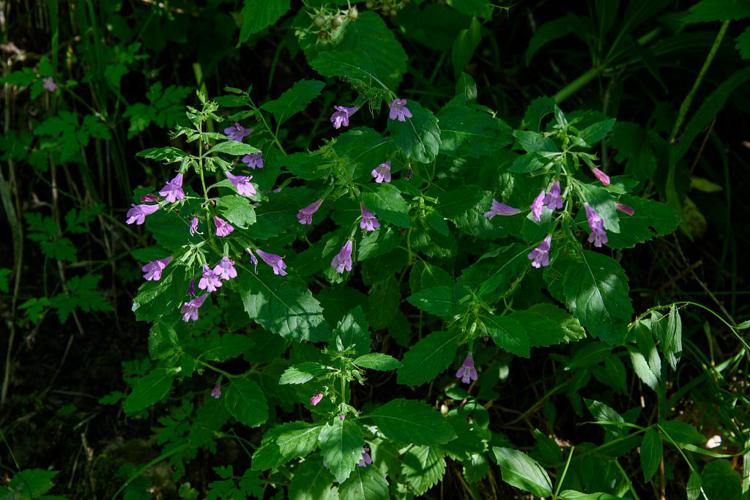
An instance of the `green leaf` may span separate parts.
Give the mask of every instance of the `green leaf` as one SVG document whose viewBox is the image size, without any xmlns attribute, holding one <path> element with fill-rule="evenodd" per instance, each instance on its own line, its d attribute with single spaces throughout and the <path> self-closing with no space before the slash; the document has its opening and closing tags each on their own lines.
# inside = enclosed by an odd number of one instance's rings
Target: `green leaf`
<svg viewBox="0 0 750 500">
<path fill-rule="evenodd" d="M 289 488 L 289 500 L 338 500 L 340 497 L 336 489 L 333 485 L 334 478 L 323 465 L 322 458 L 317 455 L 306 460 L 296 468 L 295 467 Z"/>
<path fill-rule="evenodd" d="M 546 22 L 537 28 L 532 35 L 525 53 L 525 64 L 528 66 L 536 53 L 545 46 L 559 39 L 569 35 L 585 36 L 590 30 L 590 22 L 584 18 L 571 14 L 569 14 L 563 17 Z M 539 128 L 530 127 L 536 130 Z"/>
<path fill-rule="evenodd" d="M 250 318 L 255 320 L 266 329 L 278 335 L 300 341 L 306 340 L 317 341 L 326 340 L 330 334 L 329 328 L 323 316 L 320 304 L 304 286 L 301 282 L 290 277 L 271 276 L 269 272 L 259 272 L 259 274 L 241 273 L 238 281 L 243 305 Z"/>
<path fill-rule="evenodd" d="M 338 44 L 320 46 L 314 41 L 303 45 L 309 64 L 320 74 L 327 77 L 345 77 L 357 85 L 376 88 L 382 90 L 382 84 L 389 89 L 396 89 L 407 68 L 407 56 L 402 46 L 380 16 L 370 11 L 360 12 L 357 21 L 347 24 L 343 38 Z"/>
<path fill-rule="evenodd" d="M 349 478 L 339 486 L 339 498 L 342 500 L 385 500 L 390 498 L 388 487 L 388 482 L 381 472 L 374 466 L 366 467 L 355 467 Z"/>
<path fill-rule="evenodd" d="M 11 269 L 5 268 L 0 268 L 0 292 L 5 293 L 9 293 L 9 278 L 12 274 Z"/>
<path fill-rule="evenodd" d="M 401 469 L 407 484 L 409 484 L 415 495 L 423 495 L 428 490 L 442 479 L 445 473 L 446 465 L 443 452 L 435 448 L 424 446 L 413 446 L 401 458 L 402 462 Z"/>
<path fill-rule="evenodd" d="M 242 17 L 242 22 L 239 37 L 239 42 L 243 43 L 247 41 L 251 35 L 261 31 L 277 22 L 290 8 L 290 0 L 245 0 L 243 8 L 241 13 Z"/>
<path fill-rule="evenodd" d="M 617 249 L 622 248 L 629 248 L 657 236 L 663 236 L 671 233 L 678 227 L 680 219 L 678 212 L 668 205 L 650 200 L 632 196 L 622 196 L 619 201 L 635 209 L 635 213 L 631 216 L 625 214 L 619 215 L 619 233 L 608 233 L 608 241 L 607 246 Z"/>
<path fill-rule="evenodd" d="M 399 369 L 397 380 L 399 384 L 410 385 L 419 385 L 432 380 L 449 366 L 455 358 L 458 345 L 457 333 L 447 331 L 439 331 L 428 335 L 412 346 L 403 358 L 402 365 Z"/>
<path fill-rule="evenodd" d="M 441 144 L 440 128 L 438 124 L 438 120 L 432 112 L 424 108 L 417 102 L 409 99 L 407 106 L 413 116 L 403 122 L 392 120 L 388 120 L 388 129 L 391 133 L 395 144 L 408 158 L 421 163 L 430 163 L 437 157 Z"/>
<path fill-rule="evenodd" d="M 665 421 L 658 424 L 664 434 L 679 444 L 691 444 L 703 446 L 705 444 L 706 440 L 705 436 L 698 431 L 695 427 L 685 422 L 677 420 L 672 420 L 668 421 Z"/>
<path fill-rule="evenodd" d="M 260 150 L 248 144 L 237 141 L 228 140 L 228 141 L 218 143 L 207 152 L 208 155 L 222 153 L 236 156 L 240 156 L 260 152 Z"/>
<path fill-rule="evenodd" d="M 750 27 L 748 27 L 736 38 L 736 47 L 740 54 L 743 59 L 750 59 Z"/>
<path fill-rule="evenodd" d="M 492 155 L 500 148 L 513 142 L 512 131 L 508 125 L 486 112 L 479 111 L 467 106 L 450 105 L 442 109 L 438 115 L 441 137 L 440 154 L 473 158 Z"/>
<path fill-rule="evenodd" d="M 133 392 L 129 394 L 124 404 L 124 410 L 126 414 L 135 414 L 151 406 L 162 399 L 168 394 L 173 382 L 175 375 L 174 371 L 166 368 L 161 367 L 155 369 L 147 375 L 136 380 L 133 386 Z"/>
<path fill-rule="evenodd" d="M 325 85 L 323 82 L 316 80 L 300 80 L 278 98 L 274 100 L 264 103 L 261 108 L 273 114 L 279 126 L 292 116 L 304 110 L 314 98 L 320 94 Z"/>
<path fill-rule="evenodd" d="M 184 301 L 188 283 L 184 273 L 179 269 L 168 273 L 164 273 L 159 281 L 148 281 L 142 284 L 133 300 L 132 309 L 138 321 L 155 321 L 171 311 L 178 311 L 180 306 Z"/>
<path fill-rule="evenodd" d="M 616 496 L 606 493 L 596 492 L 598 493 L 585 493 L 573 490 L 566 490 L 561 492 L 557 498 L 565 500 L 622 500 L 622 497 Z"/>
<path fill-rule="evenodd" d="M 394 399 L 371 412 L 369 416 L 373 419 L 380 430 L 385 436 L 398 442 L 428 445 L 440 445 L 450 441 L 456 437 L 454 430 L 446 420 L 431 407 L 420 401 L 401 399 Z"/>
<path fill-rule="evenodd" d="M 362 456 L 364 444 L 361 427 L 350 419 L 341 420 L 336 416 L 332 422 L 325 425 L 319 435 L 319 444 L 324 464 L 340 484 L 350 476 Z"/>
<path fill-rule="evenodd" d="M 652 428 L 648 428 L 644 434 L 640 447 L 640 464 L 644 475 L 644 479 L 647 483 L 658 469 L 659 463 L 662 457 L 663 450 L 663 446 L 658 432 Z"/>
<path fill-rule="evenodd" d="M 453 66 L 456 77 L 461 74 L 466 66 L 470 61 L 481 39 L 481 26 L 476 18 L 472 18 L 471 22 L 468 28 L 460 31 L 457 36 L 452 46 L 451 59 Z"/>
<path fill-rule="evenodd" d="M 314 450 L 317 446 L 319 435 L 324 426 L 320 425 L 311 425 L 304 422 L 292 422 L 275 426 L 264 434 L 261 444 L 253 455 L 251 466 L 253 471 L 275 469 L 294 458 L 306 456 Z"/>
<path fill-rule="evenodd" d="M 255 427 L 265 423 L 268 418 L 268 408 L 264 394 L 258 384 L 251 380 L 244 378 L 236 378 L 231 381 L 224 394 L 224 401 L 225 407 L 229 414 L 241 423 L 250 427 Z"/>
<path fill-rule="evenodd" d="M 652 149 L 649 134 L 652 133 L 635 123 L 625 122 L 617 122 L 613 132 L 607 141 L 617 150 L 616 161 L 625 164 L 625 173 L 635 177 L 641 181 L 647 181 L 652 178 L 657 166 L 656 157 Z"/>
<path fill-rule="evenodd" d="M 112 311 L 111 305 L 97 288 L 98 283 L 101 279 L 101 275 L 95 275 L 89 274 L 82 276 L 75 276 L 67 281 L 67 291 L 57 295 L 50 299 L 49 303 L 52 307 L 56 308 L 60 322 L 64 323 L 72 312 L 77 309 L 86 312 L 95 312 Z"/>
<path fill-rule="evenodd" d="M 35 499 L 40 497 L 54 487 L 53 479 L 58 473 L 57 471 L 38 469 L 26 469 L 15 474 L 10 482 L 9 486 L 14 494 L 4 497 L 10 500 L 18 500 Z"/>
<path fill-rule="evenodd" d="M 358 357 L 352 362 L 359 367 L 381 371 L 397 370 L 401 365 L 399 361 L 390 355 L 379 353 L 371 353 Z"/>
<path fill-rule="evenodd" d="M 281 376 L 279 380 L 279 385 L 296 384 L 303 384 L 320 376 L 328 372 L 328 368 L 320 363 L 312 362 L 304 362 L 287 368 Z"/>
<path fill-rule="evenodd" d="M 702 472 L 701 477 L 702 488 L 705 493 L 705 497 L 711 500 L 718 499 L 738 499 L 743 498 L 740 474 L 734 468 L 730 462 L 725 460 L 715 460 L 706 464 Z"/>
<path fill-rule="evenodd" d="M 602 140 L 614 127 L 616 120 L 614 119 L 608 119 L 591 124 L 579 132 L 579 137 L 585 141 L 589 146 L 593 146 Z"/>
<path fill-rule="evenodd" d="M 498 347 L 510 353 L 524 357 L 529 357 L 531 344 L 526 330 L 520 322 L 509 316 L 496 316 L 492 315 L 483 319 L 483 323 L 486 330 Z"/>
<path fill-rule="evenodd" d="M 546 303 L 536 304 L 525 310 L 513 312 L 509 317 L 522 325 L 526 332 L 531 347 L 555 345 L 579 340 L 585 337 L 585 332 L 578 320 L 574 318 L 564 310 L 552 304 Z"/>
<path fill-rule="evenodd" d="M 256 222 L 256 217 L 254 208 L 248 198 L 238 195 L 221 196 L 217 201 L 217 206 L 222 215 L 233 225 L 242 228 L 246 228 Z"/>
<path fill-rule="evenodd" d="M 459 306 L 458 302 L 464 295 L 457 286 L 439 286 L 420 290 L 408 297 L 408 302 L 418 308 L 424 311 L 442 318 L 448 321 L 453 320 L 455 316 L 459 313 Z"/>
<path fill-rule="evenodd" d="M 494 447 L 492 449 L 496 460 L 501 469 L 502 477 L 503 481 L 515 487 L 540 497 L 552 496 L 552 483 L 547 473 L 541 465 L 533 459 L 524 453 L 510 448 Z"/>
<path fill-rule="evenodd" d="M 691 470 L 687 485 L 686 486 L 686 495 L 688 500 L 697 500 L 700 498 L 705 498 L 702 494 L 702 483 L 700 474 L 695 470 Z"/>
<path fill-rule="evenodd" d="M 388 222 L 400 227 L 408 228 L 410 224 L 408 212 L 409 206 L 402 196 L 398 188 L 392 184 L 388 183 L 367 185 L 362 193 L 364 205 L 382 221 Z"/>
<path fill-rule="evenodd" d="M 177 147 L 171 147 L 151 148 L 138 152 L 136 156 L 168 163 L 172 163 L 181 162 L 191 156 Z"/>
<path fill-rule="evenodd" d="M 343 317 L 339 322 L 334 330 L 334 334 L 329 342 L 331 347 L 335 347 L 335 337 L 340 338 L 344 347 L 354 347 L 353 355 L 362 355 L 370 351 L 371 340 L 367 320 L 361 306 L 357 306 Z"/>
<path fill-rule="evenodd" d="M 662 351 L 673 370 L 676 368 L 682 353 L 682 327 L 681 320 L 678 309 L 673 305 L 670 310 L 665 322 L 663 319 L 656 324 L 655 334 L 660 341 Z"/>
<path fill-rule="evenodd" d="M 616 261 L 606 255 L 583 250 L 580 261 L 566 261 L 557 268 L 563 273 L 562 291 L 566 305 L 571 312 L 592 335 L 614 345 L 623 342 L 626 325 L 634 312 L 628 294 L 628 286 L 625 272 Z"/>
<path fill-rule="evenodd" d="M 690 23 L 695 22 L 702 22 L 725 21 L 744 19 L 750 16 L 750 3 L 746 0 L 702 0 L 691 7 L 685 16 L 685 20 Z"/>
</svg>

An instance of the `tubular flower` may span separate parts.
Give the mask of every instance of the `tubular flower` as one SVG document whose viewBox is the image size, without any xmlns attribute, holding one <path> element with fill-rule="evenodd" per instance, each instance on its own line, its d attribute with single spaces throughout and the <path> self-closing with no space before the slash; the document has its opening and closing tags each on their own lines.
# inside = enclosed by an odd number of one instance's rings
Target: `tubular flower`
<svg viewBox="0 0 750 500">
<path fill-rule="evenodd" d="M 230 141 L 242 142 L 245 137 L 251 133 L 252 129 L 248 129 L 242 126 L 236 121 L 233 125 L 224 129 L 224 133 Z"/>
<path fill-rule="evenodd" d="M 159 195 L 164 197 L 168 203 L 172 203 L 185 198 L 185 196 L 182 188 L 183 178 L 183 174 L 178 173 L 175 177 L 166 183 L 163 188 L 159 191 Z"/>
<path fill-rule="evenodd" d="M 349 239 L 342 247 L 337 255 L 331 260 L 331 265 L 337 272 L 341 274 L 345 271 L 352 271 L 352 257 L 351 259 L 353 242 Z"/>
<path fill-rule="evenodd" d="M 547 235 L 541 243 L 528 254 L 528 257 L 531 261 L 532 267 L 537 268 L 545 267 L 549 265 L 549 252 L 551 245 L 551 235 Z"/>
<path fill-rule="evenodd" d="M 635 214 L 635 210 L 631 207 L 628 205 L 623 204 L 618 202 L 619 203 L 615 203 L 615 205 L 616 209 L 630 216 L 634 215 Z"/>
<path fill-rule="evenodd" d="M 221 385 L 218 383 L 216 383 L 213 388 L 211 392 L 211 396 L 215 399 L 219 399 L 220 398 L 222 393 L 221 389 Z"/>
<path fill-rule="evenodd" d="M 223 237 L 227 236 L 234 231 L 234 227 L 226 221 L 217 216 L 214 216 L 214 221 L 216 228 L 216 236 Z"/>
<path fill-rule="evenodd" d="M 282 257 L 278 255 L 265 252 L 259 249 L 255 249 L 258 255 L 267 265 L 271 266 L 274 273 L 276 275 L 284 276 L 287 275 L 286 269 L 286 265 Z M 252 260 L 252 253 L 251 258 Z"/>
<path fill-rule="evenodd" d="M 407 118 L 412 118 L 413 115 L 406 105 L 408 101 L 405 99 L 394 99 L 389 106 L 389 119 L 393 120 L 397 120 L 401 122 L 405 122 Z"/>
<path fill-rule="evenodd" d="M 192 236 L 198 233 L 198 228 L 199 220 L 198 218 L 194 216 L 191 220 L 189 228 L 190 235 Z"/>
<path fill-rule="evenodd" d="M 142 196 L 140 201 L 143 203 L 158 203 L 160 199 L 159 196 L 152 194 L 147 194 Z"/>
<path fill-rule="evenodd" d="M 358 111 L 359 107 L 348 107 L 336 105 L 334 106 L 335 112 L 331 115 L 330 120 L 334 128 L 338 129 L 343 126 L 344 127 L 349 127 L 349 118 Z"/>
<path fill-rule="evenodd" d="M 324 200 L 320 199 L 315 201 L 309 205 L 301 209 L 297 213 L 297 218 L 298 222 L 302 225 L 307 225 L 312 224 L 312 218 L 322 204 Z"/>
<path fill-rule="evenodd" d="M 473 355 L 469 352 L 466 357 L 461 366 L 456 373 L 456 377 L 461 380 L 462 383 L 467 384 L 478 379 L 478 374 L 474 364 Z"/>
<path fill-rule="evenodd" d="M 587 221 L 591 232 L 587 241 L 594 244 L 594 246 L 598 248 L 607 243 L 608 239 L 606 232 L 603 226 L 603 220 L 599 214 L 587 203 L 584 203 Z"/>
<path fill-rule="evenodd" d="M 561 193 L 561 189 L 559 180 L 555 179 L 551 184 L 548 192 L 545 196 L 543 201 L 544 205 L 551 210 L 559 209 L 563 208 Z"/>
<path fill-rule="evenodd" d="M 208 295 L 206 294 L 195 298 L 183 304 L 181 311 L 182 315 L 182 319 L 184 322 L 193 321 L 197 321 L 199 318 L 199 309 L 203 304 Z"/>
<path fill-rule="evenodd" d="M 196 296 L 195 281 L 195 279 L 191 279 L 189 286 L 186 293 L 190 296 Z"/>
<path fill-rule="evenodd" d="M 494 198 L 492 201 L 490 210 L 484 213 L 484 217 L 490 220 L 495 216 L 499 215 L 502 216 L 511 216 L 520 213 L 520 210 L 518 209 L 497 201 Z"/>
<path fill-rule="evenodd" d="M 49 76 L 43 79 L 43 85 L 42 83 L 43 88 L 49 92 L 53 92 L 57 89 L 57 85 L 54 80 L 53 77 Z"/>
<path fill-rule="evenodd" d="M 592 169 L 592 174 L 605 186 L 609 186 L 610 184 L 610 177 L 600 169 L 596 167 Z"/>
<path fill-rule="evenodd" d="M 538 222 L 541 220 L 541 216 L 543 212 L 544 206 L 545 193 L 543 189 L 538 196 L 534 199 L 530 207 L 531 213 L 534 220 Z"/>
<path fill-rule="evenodd" d="M 380 227 L 379 221 L 373 213 L 367 210 L 363 204 L 360 205 L 361 211 L 361 217 L 360 228 L 366 231 L 370 232 L 375 230 Z"/>
<path fill-rule="evenodd" d="M 323 399 L 324 395 L 322 392 L 319 392 L 310 397 L 310 402 L 312 406 L 315 406 L 320 403 L 321 400 Z"/>
<path fill-rule="evenodd" d="M 145 221 L 145 217 L 154 213 L 159 209 L 159 205 L 154 205 L 140 204 L 138 205 L 132 204 L 126 215 L 126 223 L 131 224 L 142 225 Z"/>
<path fill-rule="evenodd" d="M 172 257 L 170 256 L 163 259 L 158 259 L 150 262 L 146 264 L 141 268 L 144 273 L 143 277 L 148 281 L 159 281 L 161 277 L 162 272 L 171 261 Z"/>
<path fill-rule="evenodd" d="M 246 251 L 249 254 L 251 262 L 254 266 L 254 270 L 257 274 L 257 269 L 258 261 L 257 257 L 253 251 L 249 248 L 247 248 Z"/>
<path fill-rule="evenodd" d="M 374 179 L 376 183 L 389 183 L 391 180 L 391 161 L 385 161 L 372 170 L 371 174 Z"/>
<path fill-rule="evenodd" d="M 222 280 L 228 280 L 237 277 L 237 272 L 233 261 L 226 256 L 225 255 L 215 267 L 214 267 L 213 271 L 214 275 L 218 276 Z"/>
<path fill-rule="evenodd" d="M 253 153 L 246 155 L 242 157 L 241 161 L 246 164 L 248 168 L 255 169 L 262 169 L 264 166 L 264 162 L 263 158 L 262 153 L 258 152 L 259 153 Z"/>
<path fill-rule="evenodd" d="M 198 285 L 198 289 L 205 290 L 210 293 L 211 293 L 217 290 L 222 284 L 220 277 L 208 266 L 204 264 L 203 272 Z"/>
<path fill-rule="evenodd" d="M 254 196 L 257 192 L 255 187 L 250 181 L 252 178 L 252 176 L 248 176 L 234 175 L 230 172 L 226 172 L 226 176 L 240 195 L 247 196 L 247 197 Z"/>
<path fill-rule="evenodd" d="M 362 456 L 360 460 L 357 464 L 358 467 L 366 467 L 371 464 L 373 463 L 370 453 L 370 451 L 369 447 L 365 446 L 364 448 L 363 446 L 363 451 Z"/>
</svg>

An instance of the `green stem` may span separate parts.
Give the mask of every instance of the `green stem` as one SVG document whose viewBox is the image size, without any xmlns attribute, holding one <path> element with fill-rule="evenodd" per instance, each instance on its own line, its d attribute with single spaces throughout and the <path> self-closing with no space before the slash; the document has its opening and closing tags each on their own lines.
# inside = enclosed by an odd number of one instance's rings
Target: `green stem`
<svg viewBox="0 0 750 500">
<path fill-rule="evenodd" d="M 727 31 L 730 21 L 726 21 L 722 23 L 711 48 L 702 66 L 700 71 L 695 80 L 691 89 L 683 101 L 678 112 L 678 116 L 671 133 L 669 137 L 669 142 L 673 144 L 686 117 L 689 108 L 705 75 L 713 60 Z"/>
<path fill-rule="evenodd" d="M 605 67 L 603 66 L 595 66 L 584 73 L 564 87 L 553 96 L 554 101 L 558 104 L 565 100 L 590 82 L 604 71 Z"/>
<path fill-rule="evenodd" d="M 565 478 L 570 464 L 575 448 L 575 446 L 572 446 L 565 465 L 561 475 L 558 481 L 557 480 L 557 485 L 554 493 L 552 499 L 556 500 L 558 496 L 563 483 Z"/>
</svg>

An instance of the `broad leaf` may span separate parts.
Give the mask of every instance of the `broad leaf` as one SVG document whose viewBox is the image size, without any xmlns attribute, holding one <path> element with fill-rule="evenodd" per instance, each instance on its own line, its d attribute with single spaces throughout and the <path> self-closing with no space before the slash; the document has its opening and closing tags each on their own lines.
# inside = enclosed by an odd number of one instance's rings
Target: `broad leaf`
<svg viewBox="0 0 750 500">
<path fill-rule="evenodd" d="M 341 420 L 337 416 L 332 422 L 325 425 L 319 435 L 319 444 L 324 464 L 336 479 L 340 483 L 346 480 L 355 468 L 362 456 L 364 444 L 361 427 L 350 419 Z"/>
<path fill-rule="evenodd" d="M 497 462 L 501 469 L 502 477 L 503 481 L 515 487 L 540 497 L 547 497 L 552 495 L 552 483 L 547 473 L 541 465 L 533 459 L 524 453 L 510 448 L 493 447 L 493 453 Z"/>
<path fill-rule="evenodd" d="M 124 405 L 124 409 L 127 414 L 135 414 L 151 406 L 165 397 L 169 392 L 175 377 L 175 372 L 167 368 L 161 367 L 155 369 L 147 375 L 137 380 L 133 385 L 133 391 L 126 399 Z"/>
<path fill-rule="evenodd" d="M 394 399 L 371 412 L 369 416 L 373 419 L 382 433 L 397 442 L 430 445 L 437 445 L 447 443 L 456 437 L 454 430 L 439 413 L 421 401 L 401 399 Z"/>
<path fill-rule="evenodd" d="M 304 110 L 314 98 L 318 96 L 322 90 L 325 84 L 317 80 L 300 80 L 278 98 L 274 100 L 264 103 L 261 108 L 273 114 L 278 124 L 282 124 L 293 115 Z"/>
<path fill-rule="evenodd" d="M 255 427 L 264 423 L 268 418 L 268 409 L 265 396 L 258 384 L 251 380 L 244 378 L 236 378 L 232 379 L 223 396 L 225 407 L 230 415 L 231 415 L 241 423 L 250 427 Z"/>
<path fill-rule="evenodd" d="M 421 163 L 430 163 L 436 158 L 441 146 L 440 128 L 438 124 L 438 120 L 432 112 L 423 108 L 419 103 L 409 100 L 407 106 L 413 116 L 403 122 L 396 120 L 389 120 L 388 128 L 392 135 L 395 144 L 408 158 Z"/>
<path fill-rule="evenodd" d="M 399 369 L 397 380 L 399 384 L 410 385 L 419 385 L 432 380 L 449 366 L 455 358 L 458 345 L 457 334 L 449 331 L 433 332 L 415 344 L 411 348 L 404 356 L 402 360 L 402 365 Z"/>
</svg>

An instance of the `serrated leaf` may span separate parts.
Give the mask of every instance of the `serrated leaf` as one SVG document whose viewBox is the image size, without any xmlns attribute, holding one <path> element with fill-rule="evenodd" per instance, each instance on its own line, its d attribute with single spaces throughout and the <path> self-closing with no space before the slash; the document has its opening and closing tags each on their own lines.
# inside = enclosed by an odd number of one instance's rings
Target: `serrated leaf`
<svg viewBox="0 0 750 500">
<path fill-rule="evenodd" d="M 371 340 L 367 320 L 361 306 L 358 306 L 343 316 L 337 325 L 331 338 L 330 345 L 334 347 L 336 337 L 340 338 L 344 347 L 354 347 L 353 355 L 362 355 L 370 351 Z"/>
<path fill-rule="evenodd" d="M 394 399 L 371 412 L 369 416 L 374 420 L 379 429 L 385 436 L 398 442 L 428 445 L 440 445 L 450 441 L 456 437 L 454 430 L 440 414 L 424 403 L 420 401 L 401 399 Z"/>
<path fill-rule="evenodd" d="M 290 0 L 245 0 L 242 12 L 242 21 L 239 38 L 239 43 L 244 43 L 249 39 L 251 35 L 261 31 L 277 22 L 290 8 Z"/>
<path fill-rule="evenodd" d="M 409 208 L 408 204 L 397 187 L 392 184 L 384 184 L 386 183 L 373 186 L 367 186 L 363 192 L 363 201 L 366 207 L 378 217 L 382 221 L 391 223 L 404 228 L 408 228 L 410 224 L 408 212 Z"/>
<path fill-rule="evenodd" d="M 424 311 L 435 315 L 449 321 L 453 319 L 459 312 L 459 301 L 464 295 L 457 286 L 438 286 L 420 290 L 408 297 L 408 302 L 418 308 Z"/>
<path fill-rule="evenodd" d="M 322 458 L 318 456 L 307 459 L 295 469 L 291 481 L 289 488 L 289 500 L 338 500 L 340 497 L 333 483 L 334 478 L 323 465 Z"/>
<path fill-rule="evenodd" d="M 332 422 L 325 425 L 319 434 L 319 444 L 324 464 L 336 479 L 340 483 L 346 480 L 355 468 L 362 456 L 364 443 L 361 427 L 350 419 L 341 420 L 337 416 Z"/>
<path fill-rule="evenodd" d="M 174 371 L 167 368 L 160 367 L 155 369 L 147 375 L 136 380 L 133 386 L 133 391 L 126 399 L 124 405 L 124 411 L 128 414 L 135 414 L 151 406 L 165 397 L 168 393 L 172 385 L 175 375 Z"/>
<path fill-rule="evenodd" d="M 381 472 L 374 466 L 356 467 L 349 478 L 339 486 L 339 498 L 342 500 L 384 500 L 390 498 L 388 487 L 388 482 Z"/>
<path fill-rule="evenodd" d="M 441 146 L 440 128 L 438 124 L 438 120 L 432 112 L 422 107 L 419 103 L 409 100 L 407 106 L 413 116 L 403 122 L 396 120 L 389 120 L 388 129 L 391 133 L 395 144 L 408 158 L 421 163 L 430 163 L 436 158 Z"/>
<path fill-rule="evenodd" d="M 512 131 L 508 125 L 487 113 L 479 111 L 467 106 L 450 105 L 442 109 L 438 115 L 441 135 L 441 153 L 455 156 L 470 157 L 488 156 L 512 142 Z"/>
<path fill-rule="evenodd" d="M 313 362 L 303 362 L 290 367 L 284 371 L 279 380 L 279 385 L 296 384 L 303 384 L 324 374 L 328 371 L 327 367 L 319 363 Z"/>
<path fill-rule="evenodd" d="M 307 107 L 312 100 L 320 94 L 325 85 L 323 82 L 316 80 L 300 80 L 293 85 L 290 89 L 286 91 L 277 99 L 264 103 L 261 108 L 273 114 L 276 120 L 279 125 L 283 123 L 293 115 L 302 111 Z"/>
<path fill-rule="evenodd" d="M 625 214 L 619 215 L 619 233 L 608 233 L 608 246 L 612 248 L 629 248 L 657 236 L 663 236 L 671 233 L 678 227 L 680 220 L 679 214 L 671 207 L 665 204 L 632 196 L 622 196 L 619 201 L 633 208 L 636 212 L 632 216 Z"/>
<path fill-rule="evenodd" d="M 242 142 L 229 140 L 227 141 L 221 142 L 212 147 L 206 154 L 210 155 L 213 154 L 222 153 L 237 156 L 260 152 L 260 150 L 248 144 Z"/>
<path fill-rule="evenodd" d="M 399 369 L 397 380 L 399 384 L 410 385 L 419 385 L 432 380 L 449 366 L 455 358 L 458 345 L 458 339 L 455 333 L 447 331 L 433 332 L 415 344 L 411 348 L 404 356 L 402 360 L 402 365 Z"/>
<path fill-rule="evenodd" d="M 264 423 L 268 418 L 268 408 L 265 396 L 262 390 L 258 384 L 251 380 L 244 378 L 236 378 L 231 380 L 230 384 L 226 389 L 223 396 L 225 407 L 229 414 L 241 423 L 250 427 L 255 427 Z"/>
<path fill-rule="evenodd" d="M 354 359 L 353 363 L 359 367 L 381 371 L 397 370 L 401 365 L 399 361 L 390 355 L 379 353 L 369 353 Z"/>
<path fill-rule="evenodd" d="M 620 343 L 624 339 L 626 326 L 633 313 L 632 305 L 628 296 L 628 286 L 625 272 L 617 262 L 605 255 L 583 250 L 580 261 L 566 261 L 560 264 L 559 270 L 563 272 L 562 291 L 567 307 L 571 312 L 592 335 L 614 345 Z"/>
<path fill-rule="evenodd" d="M 493 453 L 497 462 L 501 469 L 502 477 L 503 481 L 515 487 L 540 497 L 552 496 L 552 483 L 547 473 L 541 465 L 533 459 L 524 453 L 514 449 L 498 447 L 493 447 Z"/>
<path fill-rule="evenodd" d="M 661 439 L 658 432 L 652 428 L 648 428 L 644 434 L 640 447 L 640 462 L 645 481 L 648 482 L 658 469 L 659 463 L 662 457 L 663 447 Z"/>
<path fill-rule="evenodd" d="M 228 195 L 220 197 L 217 201 L 217 206 L 220 212 L 231 224 L 240 228 L 246 228 L 256 222 L 256 217 L 254 208 L 250 202 L 246 197 L 238 195 Z"/>
<path fill-rule="evenodd" d="M 470 61 L 481 39 L 481 26 L 476 18 L 472 18 L 469 27 L 459 32 L 454 41 L 451 53 L 451 59 L 454 70 L 456 76 L 460 75 L 465 67 Z"/>
<path fill-rule="evenodd" d="M 135 156 L 170 163 L 180 162 L 189 157 L 190 155 L 178 148 L 169 146 L 171 147 L 151 148 L 138 152 Z"/>
<path fill-rule="evenodd" d="M 415 495 L 421 495 L 423 494 L 442 479 L 445 473 L 446 465 L 443 452 L 435 448 L 424 446 L 413 446 L 401 457 L 402 463 L 401 468 L 401 472 L 404 476 L 406 483 L 409 484 Z"/>
<path fill-rule="evenodd" d="M 522 324 L 516 320 L 508 316 L 504 317 L 500 316 L 492 316 L 484 318 L 483 323 L 486 330 L 498 347 L 510 353 L 524 357 L 529 357 L 531 344 L 526 330 Z"/>
<path fill-rule="evenodd" d="M 275 469 L 294 458 L 306 456 L 317 447 L 319 434 L 323 427 L 322 425 L 311 425 L 304 422 L 291 422 L 275 426 L 266 432 L 260 445 L 253 455 L 251 467 L 255 471 Z"/>
</svg>

